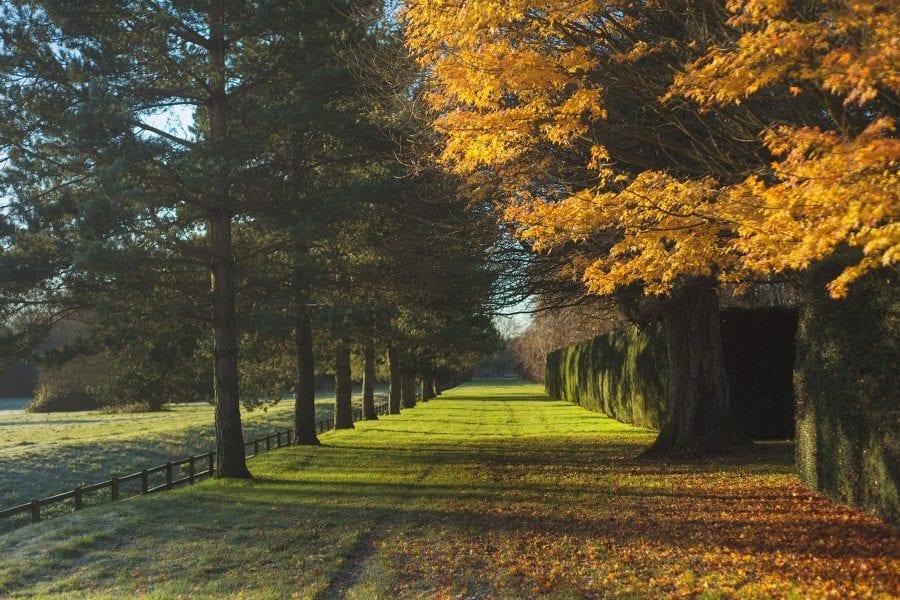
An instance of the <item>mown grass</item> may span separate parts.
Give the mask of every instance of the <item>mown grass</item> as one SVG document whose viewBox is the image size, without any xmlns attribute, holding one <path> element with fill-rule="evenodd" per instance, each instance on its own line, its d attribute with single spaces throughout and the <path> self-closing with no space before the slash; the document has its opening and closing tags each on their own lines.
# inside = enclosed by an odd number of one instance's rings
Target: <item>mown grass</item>
<svg viewBox="0 0 900 600">
<path fill-rule="evenodd" d="M 101 481 L 114 474 L 122 475 L 215 449 L 213 406 L 204 404 L 175 405 L 158 413 L 108 414 L 91 411 L 60 413 L 27 413 L 20 410 L 0 410 L 0 509 L 70 489 L 77 485 Z M 244 436 L 248 440 L 293 426 L 294 400 L 283 400 L 265 409 L 243 410 Z M 333 397 L 323 393 L 317 400 L 317 419 L 329 418 L 333 413 Z M 0 531 L 19 524 L 25 517 L 0 521 Z M 64 505 L 47 509 L 51 511 L 66 511 L 70 508 Z"/>
<path fill-rule="evenodd" d="M 861 513 L 838 506 L 801 488 L 792 474 L 788 444 L 763 445 L 755 454 L 724 460 L 666 464 L 641 462 L 634 458 L 653 435 L 563 402 L 545 399 L 535 385 L 482 383 L 464 386 L 398 416 L 358 424 L 354 430 L 325 434 L 322 447 L 284 449 L 251 460 L 255 481 L 210 481 L 172 492 L 105 505 L 0 535 L 0 597 L 295 598 L 452 598 L 747 597 L 891 596 L 899 592 L 900 553 L 896 531 Z"/>
</svg>

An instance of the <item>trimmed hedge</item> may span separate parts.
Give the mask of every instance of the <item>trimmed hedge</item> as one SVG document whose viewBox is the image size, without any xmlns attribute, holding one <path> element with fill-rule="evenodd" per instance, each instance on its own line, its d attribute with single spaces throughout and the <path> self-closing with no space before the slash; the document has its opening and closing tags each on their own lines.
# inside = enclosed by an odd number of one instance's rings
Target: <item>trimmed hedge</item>
<svg viewBox="0 0 900 600">
<path fill-rule="evenodd" d="M 893 525 L 900 525 L 900 440 L 900 383 L 897 370 L 900 365 L 900 303 L 897 292 L 897 273 L 890 270 L 882 270 L 851 286 L 849 296 L 839 301 L 827 298 L 824 285 L 839 274 L 845 264 L 836 260 L 818 265 L 810 271 L 798 335 L 798 357 L 795 375 L 797 399 L 797 460 L 800 478 L 804 483 L 838 501 L 853 504 L 875 513 Z"/>
<path fill-rule="evenodd" d="M 566 400 L 596 412 L 601 412 L 621 421 L 650 429 L 659 429 L 666 420 L 666 403 L 667 367 L 666 346 L 661 324 L 654 323 L 643 329 L 630 327 L 552 352 L 547 357 L 546 385 L 549 396 Z"/>
<path fill-rule="evenodd" d="M 547 358 L 546 385 L 548 394 L 606 414 L 620 421 L 658 431 L 666 421 L 668 366 L 664 328 L 657 322 L 642 329 L 630 327 L 550 353 Z M 737 426 L 752 439 L 789 439 L 794 433 L 792 369 L 794 357 L 797 316 L 793 309 L 729 309 L 722 311 L 721 320 L 724 356 Z"/>
</svg>

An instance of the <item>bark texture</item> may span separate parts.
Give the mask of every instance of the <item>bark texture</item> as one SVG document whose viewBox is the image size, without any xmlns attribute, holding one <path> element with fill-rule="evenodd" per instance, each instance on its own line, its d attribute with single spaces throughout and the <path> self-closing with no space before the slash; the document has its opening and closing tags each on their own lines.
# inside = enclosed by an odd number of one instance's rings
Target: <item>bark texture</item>
<svg viewBox="0 0 900 600">
<path fill-rule="evenodd" d="M 425 402 L 434 398 L 433 387 L 433 377 L 429 374 L 427 374 L 422 377 L 421 382 L 421 393 L 422 401 Z"/>
<path fill-rule="evenodd" d="M 388 357 L 390 382 L 389 383 L 389 414 L 400 414 L 401 409 L 402 389 L 402 380 L 400 367 L 398 361 L 397 353 L 393 346 L 389 346 L 387 351 Z"/>
<path fill-rule="evenodd" d="M 335 402 L 334 423 L 335 429 L 346 429 L 353 428 L 352 407 L 352 390 L 350 356 L 350 346 L 345 344 L 339 344 L 336 351 L 335 382 L 335 390 L 336 398 Z"/>
<path fill-rule="evenodd" d="M 669 366 L 668 400 L 669 404 L 668 421 L 651 447 L 645 453 L 646 457 L 693 457 L 719 454 L 752 444 L 735 426 L 731 410 L 727 380 L 722 353 L 718 299 L 713 281 L 706 279 L 695 279 L 678 290 L 664 308 Z"/>
<path fill-rule="evenodd" d="M 295 328 L 295 340 L 297 367 L 297 376 L 295 396 L 294 431 L 295 445 L 320 445 L 316 432 L 315 405 L 315 375 L 313 342 L 311 318 L 305 300 L 301 297 L 297 303 L 297 309 Z"/>
<path fill-rule="evenodd" d="M 232 212 L 227 170 L 218 174 L 210 190 L 210 217 L 209 224 L 213 255 L 212 289 L 214 333 L 214 362 L 216 407 L 215 414 L 217 455 L 215 476 L 246 479 L 252 477 L 246 465 L 240 410 L 237 353 L 235 271 L 232 238 Z M 225 86 L 225 29 L 224 2 L 220 0 L 211 3 L 209 18 L 210 37 L 209 60 L 211 73 L 209 106 L 210 140 L 214 148 L 223 150 L 227 142 L 227 98 Z"/>
<path fill-rule="evenodd" d="M 407 372 L 403 372 L 401 376 L 401 402 L 403 408 L 413 408 L 416 404 L 416 383 L 414 374 Z"/>
<path fill-rule="evenodd" d="M 375 371 L 375 350 L 370 341 L 364 346 L 363 357 L 364 366 L 363 373 L 362 390 L 363 396 L 362 401 L 363 419 L 368 420 L 377 420 L 377 416 L 375 408 L 374 397 Z"/>
</svg>

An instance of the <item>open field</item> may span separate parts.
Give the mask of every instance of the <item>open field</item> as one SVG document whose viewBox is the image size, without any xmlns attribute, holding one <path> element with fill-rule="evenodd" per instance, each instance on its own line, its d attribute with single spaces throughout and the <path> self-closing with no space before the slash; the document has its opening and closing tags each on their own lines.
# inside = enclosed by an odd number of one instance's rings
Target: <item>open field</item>
<svg viewBox="0 0 900 600">
<path fill-rule="evenodd" d="M 563 402 L 547 400 L 534 385 L 484 383 L 463 386 L 403 414 L 357 424 L 357 429 L 324 434 L 322 447 L 281 449 L 251 460 L 255 481 L 207 481 L 190 488 L 108 504 L 0 535 L 0 597 L 297 598 L 464 598 L 739 597 L 890 597 L 900 593 L 900 545 L 896 531 L 863 513 L 837 505 L 801 487 L 791 472 L 790 445 L 764 444 L 752 455 L 723 460 L 666 464 L 641 462 L 634 458 L 653 435 Z"/>
<path fill-rule="evenodd" d="M 178 405 L 159 413 L 104 414 L 93 411 L 61 413 L 27 413 L 21 410 L 0 410 L 0 509 L 69 489 L 76 485 L 100 481 L 113 474 L 125 474 L 180 458 L 209 451 L 215 447 L 213 406 L 205 404 Z M 283 400 L 265 410 L 242 411 L 245 439 L 251 439 L 273 431 L 293 427 L 294 400 Z M 317 400 L 317 419 L 332 416 L 334 398 L 326 393 Z M 0 522 L 0 531 L 11 524 Z M 49 510 L 66 509 L 63 505 Z"/>
</svg>

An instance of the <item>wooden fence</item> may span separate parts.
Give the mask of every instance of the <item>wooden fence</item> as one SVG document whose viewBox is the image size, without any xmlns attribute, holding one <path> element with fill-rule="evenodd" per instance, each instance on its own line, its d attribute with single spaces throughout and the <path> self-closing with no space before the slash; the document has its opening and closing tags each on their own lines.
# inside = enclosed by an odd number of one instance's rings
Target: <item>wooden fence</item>
<svg viewBox="0 0 900 600">
<path fill-rule="evenodd" d="M 120 500 L 120 492 L 123 485 L 139 481 L 139 495 L 168 490 L 180 485 L 188 485 L 214 474 L 216 452 L 212 451 L 206 453 L 168 462 L 164 464 L 123 476 L 114 476 L 104 481 L 76 487 L 71 490 L 4 509 L 0 511 L 0 519 L 30 513 L 31 523 L 41 521 L 41 508 L 70 500 L 73 501 L 74 511 L 83 509 L 85 495 L 109 489 L 110 501 Z M 276 431 L 259 438 L 245 442 L 245 457 L 250 458 L 270 449 L 291 446 L 293 433 L 291 429 Z M 327 418 L 316 421 L 316 431 L 321 434 L 334 428 L 333 418 Z M 388 402 L 376 403 L 376 415 L 387 415 Z M 355 408 L 352 413 L 353 422 L 362 420 L 362 408 Z M 163 483 L 159 481 L 162 473 L 166 476 Z"/>
</svg>

